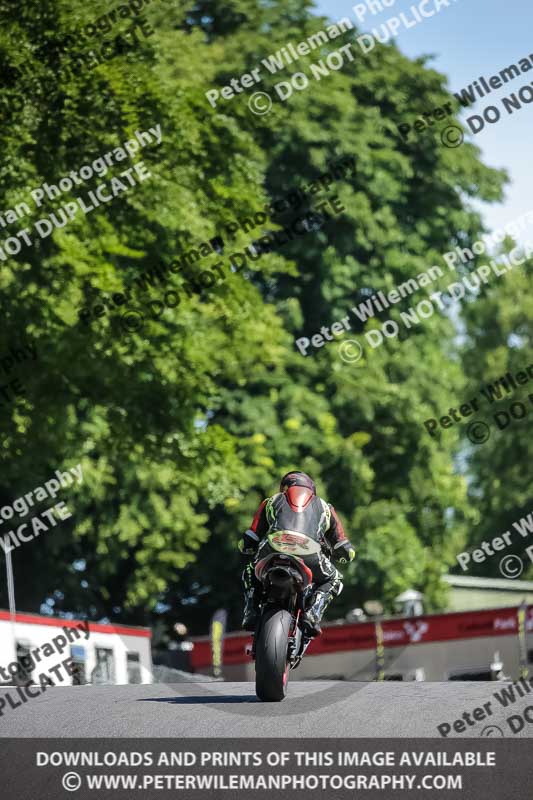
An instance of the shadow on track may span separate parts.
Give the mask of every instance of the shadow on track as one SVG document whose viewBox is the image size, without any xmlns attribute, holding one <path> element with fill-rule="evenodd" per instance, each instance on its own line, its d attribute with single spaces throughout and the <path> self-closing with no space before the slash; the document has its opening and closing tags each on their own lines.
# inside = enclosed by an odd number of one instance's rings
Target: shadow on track
<svg viewBox="0 0 533 800">
<path fill-rule="evenodd" d="M 188 695 L 184 696 L 177 696 L 165 698 L 141 698 L 137 702 L 161 702 L 177 704 L 200 704 L 209 705 L 213 704 L 248 703 L 258 703 L 259 701 L 255 695 L 236 696 L 232 695 L 225 696 L 223 695 L 218 696 L 212 695 L 207 696 L 203 695 Z"/>
<path fill-rule="evenodd" d="M 255 694 L 236 695 L 232 694 L 223 695 L 224 682 L 217 683 L 218 691 L 211 691 L 205 684 L 201 687 L 205 693 L 201 695 L 189 684 L 166 685 L 167 689 L 175 692 L 175 696 L 162 698 L 142 698 L 136 702 L 162 702 L 179 705 L 196 705 L 205 708 L 209 707 L 219 712 L 233 715 L 258 718 L 263 717 L 283 717 L 309 713 L 339 702 L 344 702 L 348 696 L 365 689 L 368 683 L 328 682 L 325 688 L 321 681 L 319 689 L 312 680 L 304 684 L 305 688 L 300 684 L 293 685 L 293 690 L 298 689 L 291 694 L 291 687 L 289 683 L 289 695 L 281 702 L 266 703 L 258 700 Z"/>
</svg>

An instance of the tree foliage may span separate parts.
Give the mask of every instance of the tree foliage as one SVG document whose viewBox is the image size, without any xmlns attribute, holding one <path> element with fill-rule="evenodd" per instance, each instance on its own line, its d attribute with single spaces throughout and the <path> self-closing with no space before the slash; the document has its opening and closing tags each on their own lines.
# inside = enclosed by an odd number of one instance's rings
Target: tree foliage
<svg viewBox="0 0 533 800">
<path fill-rule="evenodd" d="M 3 9 L 0 60 L 9 78 L 0 95 L 8 113 L 1 130 L 3 209 L 11 208 L 42 182 L 53 183 L 150 127 L 161 124 L 163 142 L 138 153 L 153 177 L 2 263 L 0 278 L 5 316 L 2 352 L 25 338 L 37 343 L 38 362 L 24 373 L 25 399 L 3 409 L 3 503 L 41 484 L 54 470 L 82 462 L 85 482 L 67 498 L 74 518 L 14 553 L 18 607 L 36 611 L 47 597 L 52 610 L 143 623 L 162 617 L 183 620 L 202 633 L 215 607 L 226 606 L 233 626 L 239 623 L 240 601 L 238 539 L 262 498 L 274 492 L 281 474 L 294 467 L 314 475 L 321 494 L 336 506 L 359 555 L 345 573 L 346 590 L 332 611 L 336 615 L 369 599 L 381 599 L 389 610 L 396 594 L 411 586 L 425 592 L 429 608 L 441 608 L 446 598 L 441 579 L 464 545 L 472 521 L 491 507 L 487 461 L 473 461 L 468 475 L 457 466 L 462 436 L 429 437 L 422 422 L 448 405 L 450 388 L 460 396 L 471 380 L 456 343 L 456 322 L 441 312 L 375 350 L 367 346 L 359 363 L 344 363 L 335 341 L 303 358 L 293 341 L 341 318 L 370 291 L 386 291 L 442 262 L 442 252 L 479 237 L 482 228 L 475 201 L 500 199 L 505 174 L 484 166 L 471 143 L 451 151 L 430 133 L 405 143 L 396 126 L 448 99 L 446 80 L 422 59 L 410 61 L 393 46 L 379 46 L 262 115 L 248 111 L 249 92 L 211 109 L 204 92 L 248 71 L 288 41 L 299 42 L 325 26 L 306 0 L 197 2 L 182 6 L 153 2 L 144 13 L 155 33 L 93 68 L 77 68 L 64 36 L 108 12 L 107 3 L 88 7 L 77 0 L 27 1 L 22 9 Z M 345 210 L 321 227 L 231 271 L 229 257 L 277 226 L 268 223 L 230 238 L 225 226 L 261 211 L 270 199 L 311 184 L 336 158 L 353 157 L 356 174 L 335 183 L 326 196 L 337 195 Z M 218 235 L 225 248 L 190 266 L 194 277 L 222 261 L 225 278 L 208 291 L 187 292 L 184 271 L 172 277 L 168 286 L 179 292 L 180 303 L 129 335 L 115 310 L 84 326 L 77 317 L 93 292 L 111 294 L 125 289 L 145 270 L 163 264 Z M 471 315 L 473 347 L 482 346 L 491 365 L 512 331 L 524 336 L 525 311 L 505 318 L 500 330 L 486 333 L 478 327 L 525 286 L 517 284 L 510 294 L 480 301 Z M 275 96 L 272 85 L 336 49 L 333 41 L 257 87 Z M 352 331 L 355 338 L 408 307 L 408 300 Z M 515 481 L 523 489 L 503 506 L 512 514 L 524 505 L 525 482 Z M 471 503 L 467 480 L 473 480 L 483 501 Z M 46 202 L 46 214 L 72 196 Z M 13 108 L 13 97 L 26 97 L 22 109 Z M 163 291 L 155 285 L 148 292 L 156 300 Z M 450 272 L 431 288 L 445 288 Z M 111 36 L 132 24 L 124 19 Z"/>
</svg>

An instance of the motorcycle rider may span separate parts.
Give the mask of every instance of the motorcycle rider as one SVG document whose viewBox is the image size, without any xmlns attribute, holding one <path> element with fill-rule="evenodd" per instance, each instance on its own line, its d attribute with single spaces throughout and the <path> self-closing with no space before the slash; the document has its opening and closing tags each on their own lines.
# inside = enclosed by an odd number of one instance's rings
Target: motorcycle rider
<svg viewBox="0 0 533 800">
<path fill-rule="evenodd" d="M 326 609 L 333 598 L 339 595 L 343 587 L 341 574 L 333 565 L 329 556 L 333 555 L 342 564 L 353 560 L 355 551 L 345 534 L 334 507 L 317 496 L 314 482 L 305 472 L 291 471 L 282 478 L 279 492 L 261 503 L 250 526 L 237 546 L 248 561 L 242 576 L 245 598 L 245 605 L 242 626 L 245 630 L 254 630 L 256 625 L 260 586 L 254 571 L 256 561 L 273 552 L 266 536 L 277 529 L 303 533 L 321 544 L 321 552 L 303 557 L 304 562 L 312 572 L 315 591 L 304 614 L 304 632 L 311 637 L 321 634 L 320 622 Z"/>
</svg>

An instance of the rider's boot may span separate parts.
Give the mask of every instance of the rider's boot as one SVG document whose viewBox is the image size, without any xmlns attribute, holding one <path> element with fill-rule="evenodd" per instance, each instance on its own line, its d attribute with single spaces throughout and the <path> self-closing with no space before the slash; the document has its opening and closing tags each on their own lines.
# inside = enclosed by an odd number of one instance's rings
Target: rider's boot
<svg viewBox="0 0 533 800">
<path fill-rule="evenodd" d="M 245 599 L 245 603 L 243 615 L 242 628 L 248 631 L 254 631 L 256 626 L 257 620 L 258 608 L 255 590 L 253 588 L 246 591 L 244 595 Z"/>
<path fill-rule="evenodd" d="M 304 613 L 304 632 L 313 637 L 320 635 L 322 632 L 320 625 L 323 615 L 325 611 L 332 599 L 332 594 L 319 591 L 314 594 L 313 600 L 310 606 Z"/>
</svg>

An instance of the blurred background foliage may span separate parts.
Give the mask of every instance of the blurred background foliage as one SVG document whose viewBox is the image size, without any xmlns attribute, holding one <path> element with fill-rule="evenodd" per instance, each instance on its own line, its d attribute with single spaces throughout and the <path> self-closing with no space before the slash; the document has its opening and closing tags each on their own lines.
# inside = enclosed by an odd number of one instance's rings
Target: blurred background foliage
<svg viewBox="0 0 533 800">
<path fill-rule="evenodd" d="M 276 491 L 280 475 L 295 467 L 313 474 L 321 494 L 336 506 L 359 557 L 345 572 L 345 591 L 329 612 L 336 617 L 369 599 L 380 599 L 390 612 L 393 598 L 407 587 L 424 591 L 428 610 L 441 609 L 447 600 L 441 576 L 456 565 L 457 552 L 503 530 L 530 509 L 528 473 L 532 444 L 531 417 L 494 436 L 482 447 L 472 448 L 462 423 L 429 437 L 422 422 L 466 401 L 486 381 L 531 362 L 531 264 L 490 283 L 452 318 L 439 313 L 409 331 L 400 322 L 400 334 L 352 365 L 339 358 L 339 340 L 302 357 L 293 341 L 341 318 L 370 291 L 386 291 L 436 264 L 445 269 L 441 253 L 476 241 L 483 231 L 476 202 L 501 200 L 506 174 L 483 165 L 477 147 L 443 148 L 437 130 L 404 142 L 396 126 L 449 100 L 446 78 L 431 68 L 429 59 L 407 60 L 393 44 L 355 55 L 354 61 L 259 117 L 248 111 L 249 91 L 211 109 L 204 92 L 248 71 L 287 42 L 300 42 L 327 25 L 306 0 L 229 0 L 181 3 L 154 0 L 141 12 L 154 34 L 122 37 L 122 51 L 90 68 L 73 58 L 92 48 L 65 38 L 120 5 L 76 0 L 28 0 L 21 6 L 0 2 L 1 126 L 0 132 L 2 209 L 12 208 L 45 180 L 51 184 L 150 127 L 162 126 L 163 144 L 144 148 L 137 156 L 152 173 L 152 178 L 1 263 L 2 325 L 0 355 L 26 340 L 37 346 L 38 362 L 17 368 L 27 393 L 19 402 L 2 406 L 1 505 L 47 481 L 54 471 L 83 463 L 84 484 L 61 493 L 74 517 L 14 553 L 18 608 L 143 624 L 185 622 L 194 633 L 205 633 L 214 608 L 226 607 L 232 628 L 240 625 L 240 563 L 235 544 L 263 498 Z M 192 265 L 195 274 L 222 260 L 228 278 L 206 294 L 180 292 L 181 303 L 126 337 L 117 313 L 108 313 L 88 326 L 77 321 L 89 292 L 121 291 L 143 272 L 216 235 L 226 238 L 224 252 Z M 277 226 L 270 223 L 228 241 L 224 225 L 259 212 L 268 200 L 312 183 L 335 158 L 354 157 L 356 172 L 316 198 L 337 195 L 345 210 L 322 227 L 230 272 L 228 256 Z M 0 232 L 2 239 L 132 165 L 128 160 Z M 275 96 L 272 85 L 354 39 L 353 30 L 274 75 L 266 75 L 258 88 Z M 93 51 L 131 29 L 132 19 L 118 17 L 112 29 L 94 39 Z M 408 299 L 377 317 L 395 319 L 412 304 Z M 443 289 L 457 276 L 447 271 L 427 292 Z M 497 564 L 477 565 L 478 574 L 497 574 Z M 377 324 L 375 320 L 353 329 L 355 338 Z M 170 282 L 178 291 L 184 277 L 178 274 Z M 0 606 L 8 604 L 2 578 Z"/>
</svg>

